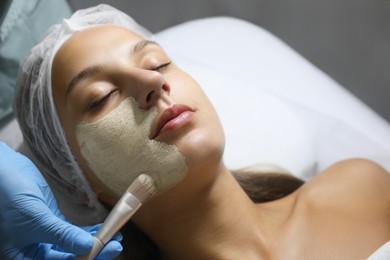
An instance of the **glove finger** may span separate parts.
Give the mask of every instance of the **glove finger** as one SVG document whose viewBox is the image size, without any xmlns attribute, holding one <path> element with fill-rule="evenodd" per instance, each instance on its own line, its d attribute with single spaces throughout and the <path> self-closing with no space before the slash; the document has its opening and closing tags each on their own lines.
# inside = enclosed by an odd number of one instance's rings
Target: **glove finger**
<svg viewBox="0 0 390 260">
<path fill-rule="evenodd" d="M 23 258 L 21 259 L 46 259 L 57 260 L 55 259 L 62 260 L 68 259 L 70 260 L 74 258 L 74 255 L 70 253 L 55 250 L 53 245 L 44 243 L 40 243 L 38 244 L 33 245 L 26 247 L 26 248 L 23 253 Z"/>
<path fill-rule="evenodd" d="M 91 234 L 80 228 L 64 221 L 53 216 L 52 215 L 51 220 L 46 219 L 46 223 L 42 224 L 43 225 L 40 239 L 45 242 L 51 244 L 57 245 L 62 248 L 66 251 L 74 254 L 79 255 L 87 254 L 92 249 L 93 245 L 93 240 Z"/>
<path fill-rule="evenodd" d="M 98 260 L 113 259 L 120 255 L 123 249 L 122 245 L 117 241 L 113 240 L 110 240 L 105 246 L 96 258 Z"/>
<path fill-rule="evenodd" d="M 75 256 L 75 255 L 70 253 L 66 253 L 54 250 L 50 250 L 47 254 L 45 258 L 45 259 L 56 260 L 73 260 Z"/>
<path fill-rule="evenodd" d="M 86 231 L 87 232 L 92 233 L 96 233 L 100 228 L 102 224 L 101 223 L 91 226 L 81 226 L 80 228 Z"/>
<path fill-rule="evenodd" d="M 56 200 L 49 186 L 47 184 L 45 185 L 38 185 L 38 186 L 41 191 L 43 198 L 42 198 L 44 201 L 46 205 L 54 215 L 63 220 L 65 220 L 66 219 L 64 215 L 62 213 L 59 208 Z"/>
<path fill-rule="evenodd" d="M 113 240 L 120 242 L 123 240 L 123 235 L 119 232 L 117 232 L 112 239 Z"/>
</svg>

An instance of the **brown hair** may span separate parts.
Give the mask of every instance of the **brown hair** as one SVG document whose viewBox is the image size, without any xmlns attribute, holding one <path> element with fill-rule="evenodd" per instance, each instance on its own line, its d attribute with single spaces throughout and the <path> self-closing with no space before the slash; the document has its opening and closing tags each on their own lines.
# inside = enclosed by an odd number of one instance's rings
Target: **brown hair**
<svg viewBox="0 0 390 260">
<path fill-rule="evenodd" d="M 261 171 L 251 168 L 246 168 L 240 170 L 232 171 L 232 173 L 240 185 L 253 202 L 257 203 L 271 201 L 284 197 L 298 189 L 304 182 L 300 179 L 284 171 L 281 171 L 275 168 L 270 171 Z M 158 246 L 147 236 L 130 220 L 121 230 L 124 238 L 122 242 L 123 247 L 123 251 L 122 255 L 127 259 L 160 259 L 160 254 Z"/>
<path fill-rule="evenodd" d="M 284 172 L 272 172 L 259 172 L 255 170 L 247 169 L 232 171 L 234 176 L 240 185 L 253 202 L 258 203 L 264 202 L 271 201 L 284 197 L 289 194 L 293 192 L 301 186 L 304 182 L 304 181 L 288 173 Z"/>
</svg>

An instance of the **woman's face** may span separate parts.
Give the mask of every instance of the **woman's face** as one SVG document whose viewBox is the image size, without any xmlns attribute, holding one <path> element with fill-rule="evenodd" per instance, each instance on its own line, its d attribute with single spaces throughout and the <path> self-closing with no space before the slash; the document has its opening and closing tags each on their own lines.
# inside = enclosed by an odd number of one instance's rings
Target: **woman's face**
<svg viewBox="0 0 390 260">
<path fill-rule="evenodd" d="M 201 169 L 202 165 L 211 163 L 220 164 L 223 150 L 224 142 L 223 134 L 219 120 L 213 107 L 198 84 L 187 74 L 178 68 L 170 59 L 160 46 L 153 42 L 145 40 L 131 31 L 116 26 L 99 26 L 76 33 L 61 46 L 54 58 L 52 69 L 52 91 L 58 114 L 72 151 L 96 192 L 105 192 L 105 186 L 97 180 L 81 154 L 80 149 L 76 136 L 76 127 L 83 122 L 94 122 L 102 118 L 114 109 L 124 100 L 130 96 L 134 98 L 139 108 L 146 111 L 153 107 L 157 107 L 157 115 L 151 126 L 149 139 L 176 146 L 185 159 L 189 170 L 189 177 Z M 181 116 L 174 117 L 181 112 Z"/>
</svg>

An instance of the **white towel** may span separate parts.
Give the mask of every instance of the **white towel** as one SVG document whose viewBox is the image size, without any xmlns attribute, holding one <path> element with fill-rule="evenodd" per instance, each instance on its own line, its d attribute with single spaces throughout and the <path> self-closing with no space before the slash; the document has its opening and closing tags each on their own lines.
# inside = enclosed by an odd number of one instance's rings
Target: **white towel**
<svg viewBox="0 0 390 260">
<path fill-rule="evenodd" d="M 386 243 L 377 250 L 369 257 L 366 259 L 371 260 L 386 260 L 390 259 L 390 241 Z"/>
</svg>

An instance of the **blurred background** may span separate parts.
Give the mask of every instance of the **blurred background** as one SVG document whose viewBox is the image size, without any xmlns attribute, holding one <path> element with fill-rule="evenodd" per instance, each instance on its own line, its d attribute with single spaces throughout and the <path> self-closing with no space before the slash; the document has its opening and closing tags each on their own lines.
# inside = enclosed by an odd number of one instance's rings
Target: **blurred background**
<svg viewBox="0 0 390 260">
<path fill-rule="evenodd" d="M 177 24 L 193 19 L 212 16 L 231 16 L 241 18 L 261 26 L 280 38 L 307 59 L 325 72 L 390 122 L 390 0 L 278 0 L 131 0 L 111 0 L 110 4 L 129 14 L 136 20 L 150 30 L 156 32 Z M 95 5 L 102 1 L 92 0 L 68 0 L 69 4 L 73 10 Z"/>
<path fill-rule="evenodd" d="M 213 16 L 231 16 L 247 20 L 268 30 L 278 37 L 368 105 L 388 121 L 390 120 L 390 0 L 292 0 L 288 1 L 274 0 L 114 0 L 105 2 L 129 14 L 137 21 L 153 32 L 157 32 L 164 29 L 189 20 Z M 29 49 L 31 44 L 40 38 L 50 24 L 60 21 L 61 16 L 69 15 L 71 11 L 102 3 L 96 0 L 0 0 L 0 22 L 2 22 L 0 34 L 0 111 L 5 115 L 10 114 L 9 101 L 1 98 L 8 90 L 11 94 L 13 90 L 12 77 L 16 76 L 18 61 L 25 55 L 25 51 L 15 50 L 14 46 L 19 46 L 24 50 Z M 25 38 L 11 38 L 17 33 Z M 26 35 L 30 35 L 31 42 L 25 40 Z M 19 32 L 14 27 L 19 24 Z M 4 19 L 8 11 L 8 18 Z M 13 47 L 14 53 L 9 49 Z"/>
</svg>

